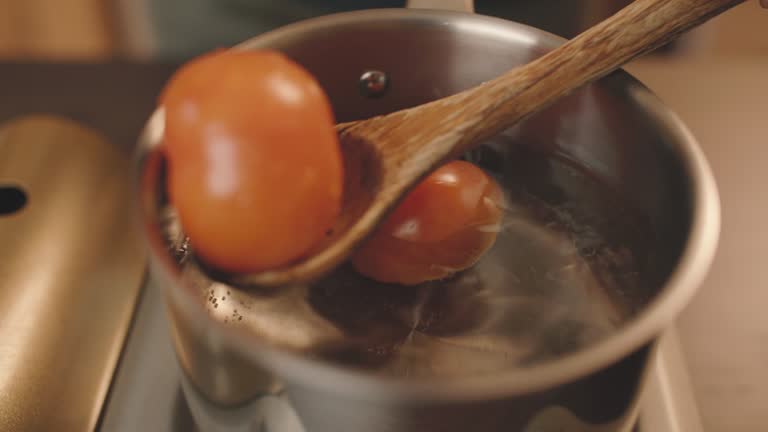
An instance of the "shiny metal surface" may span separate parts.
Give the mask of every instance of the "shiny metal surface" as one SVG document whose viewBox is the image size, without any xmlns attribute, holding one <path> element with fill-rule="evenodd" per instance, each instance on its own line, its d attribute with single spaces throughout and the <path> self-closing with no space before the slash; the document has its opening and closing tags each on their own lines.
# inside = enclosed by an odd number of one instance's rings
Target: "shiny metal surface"
<svg viewBox="0 0 768 432">
<path fill-rule="evenodd" d="M 360 78 L 359 83 L 360 90 L 363 95 L 371 98 L 383 96 L 388 88 L 389 80 L 387 74 L 384 72 L 376 70 L 370 70 L 363 73 Z"/>
<path fill-rule="evenodd" d="M 94 430 L 121 351 L 144 275 L 146 252 L 141 243 L 130 200 L 130 164 L 122 154 L 99 135 L 72 122 L 57 117 L 29 116 L 0 125 L 0 186 L 14 185 L 26 193 L 28 201 L 19 211 L 0 215 L 0 338 L 0 431 L 51 431 L 78 432 Z"/>
<path fill-rule="evenodd" d="M 406 3 L 406 7 L 413 9 L 425 9 L 448 10 L 463 12 L 474 12 L 474 0 L 408 0 Z"/>
<path fill-rule="evenodd" d="M 679 338 L 679 332 L 676 326 L 671 326 L 660 338 L 644 391 L 643 404 L 639 418 L 639 423 L 643 431 L 688 432 L 704 432 L 685 360 Z"/>
<path fill-rule="evenodd" d="M 506 133 L 534 149 L 562 154 L 580 163 L 624 196 L 645 215 L 658 234 L 650 241 L 654 261 L 645 268 L 643 289 L 626 294 L 637 298 L 638 312 L 612 336 L 577 353 L 529 368 L 507 370 L 491 375 L 438 380 L 387 379 L 317 361 L 275 348 L 247 331 L 210 319 L 200 300 L 200 288 L 183 282 L 160 228 L 165 202 L 162 193 L 162 159 L 157 147 L 162 131 L 162 117 L 154 116 L 143 136 L 141 195 L 155 271 L 175 312 L 177 350 L 201 359 L 206 368 L 190 368 L 182 359 L 182 365 L 199 391 L 222 405 L 246 402 L 247 388 L 239 383 L 237 370 L 225 367 L 233 356 L 277 374 L 286 384 L 289 397 L 312 432 L 351 431 L 496 430 L 618 432 L 630 427 L 636 414 L 640 379 L 646 372 L 650 345 L 690 299 L 708 268 L 717 240 L 719 213 L 717 194 L 707 163 L 686 128 L 648 90 L 621 71 L 588 86 Z M 480 83 L 561 43 L 562 39 L 534 29 L 502 20 L 457 13 L 429 11 L 386 10 L 336 15 L 295 24 L 259 37 L 241 46 L 245 49 L 268 47 L 282 50 L 311 70 L 328 92 L 339 122 L 362 118 L 422 103 Z M 393 84 L 385 98 L 365 99 L 357 92 L 356 74 L 373 67 L 389 72 Z M 253 394 L 265 391 L 263 387 L 249 390 Z"/>
</svg>

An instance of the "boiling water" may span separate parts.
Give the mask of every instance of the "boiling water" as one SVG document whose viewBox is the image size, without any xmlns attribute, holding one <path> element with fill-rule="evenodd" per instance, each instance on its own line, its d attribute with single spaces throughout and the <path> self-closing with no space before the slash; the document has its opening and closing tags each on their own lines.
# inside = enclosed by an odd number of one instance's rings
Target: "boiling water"
<svg viewBox="0 0 768 432">
<path fill-rule="evenodd" d="M 586 172 L 565 159 L 505 145 L 503 152 L 490 144 L 467 156 L 470 160 L 484 167 L 504 188 L 507 202 L 501 231 L 493 248 L 471 269 L 446 280 L 408 287 L 376 283 L 356 274 L 347 266 L 312 286 L 257 292 L 238 289 L 208 280 L 187 253 L 187 243 L 175 243 L 187 280 L 197 285 L 210 315 L 228 325 L 247 329 L 261 339 L 323 360 L 400 376 L 451 376 L 488 373 L 515 367 L 524 367 L 572 353 L 607 336 L 617 329 L 645 299 L 642 274 L 648 263 L 646 247 L 653 235 L 641 216 L 624 206 L 617 195 Z"/>
</svg>

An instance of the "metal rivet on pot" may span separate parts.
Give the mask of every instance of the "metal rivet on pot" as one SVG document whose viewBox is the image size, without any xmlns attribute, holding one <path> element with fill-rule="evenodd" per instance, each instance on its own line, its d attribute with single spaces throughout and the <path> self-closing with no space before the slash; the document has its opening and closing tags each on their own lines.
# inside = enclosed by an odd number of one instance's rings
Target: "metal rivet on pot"
<svg viewBox="0 0 768 432">
<path fill-rule="evenodd" d="M 389 82 L 388 76 L 384 72 L 376 70 L 368 70 L 362 74 L 359 80 L 359 88 L 362 95 L 366 97 L 373 98 L 384 96 L 388 88 Z"/>
</svg>

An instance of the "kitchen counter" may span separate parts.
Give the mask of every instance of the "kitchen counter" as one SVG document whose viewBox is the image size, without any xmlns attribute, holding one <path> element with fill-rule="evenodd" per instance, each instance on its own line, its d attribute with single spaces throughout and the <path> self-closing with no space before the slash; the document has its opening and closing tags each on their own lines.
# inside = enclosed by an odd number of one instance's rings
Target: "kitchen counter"
<svg viewBox="0 0 768 432">
<path fill-rule="evenodd" d="M 113 62 L 100 64 L 77 63 L 61 64 L 33 63 L 0 63 L 0 123 L 24 114 L 52 113 L 64 116 L 100 131 L 111 141 L 127 152 L 132 149 L 144 123 L 154 108 L 156 99 L 162 86 L 177 66 L 173 64 L 149 64 Z"/>
<path fill-rule="evenodd" d="M 630 65 L 627 69 L 654 91 L 679 115 L 702 145 L 713 169 L 720 191 L 723 217 L 720 245 L 710 274 L 698 295 L 679 320 L 681 339 L 704 428 L 708 432 L 753 432 L 765 429 L 768 419 L 768 294 L 768 192 L 768 57 L 760 59 L 748 58 L 714 58 L 693 61 L 677 60 L 646 60 Z"/>
</svg>

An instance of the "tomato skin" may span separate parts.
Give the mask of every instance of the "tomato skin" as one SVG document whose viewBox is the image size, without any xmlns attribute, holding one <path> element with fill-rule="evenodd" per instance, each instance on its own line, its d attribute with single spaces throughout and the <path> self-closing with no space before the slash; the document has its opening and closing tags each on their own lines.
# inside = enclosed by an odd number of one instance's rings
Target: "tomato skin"
<svg viewBox="0 0 768 432">
<path fill-rule="evenodd" d="M 476 166 L 464 161 L 454 161 L 439 168 L 415 187 L 352 257 L 352 264 L 358 272 L 380 282 L 413 285 L 432 280 L 444 278 L 473 265 L 494 243 L 499 230 L 502 216 L 503 193 L 497 183 Z"/>
<path fill-rule="evenodd" d="M 268 51 L 221 51 L 202 56 L 185 65 L 174 75 L 161 96 L 161 103 L 165 110 L 165 150 L 168 162 L 168 185 L 170 198 L 178 212 L 181 223 L 199 257 L 217 269 L 237 273 L 262 271 L 291 263 L 305 255 L 321 240 L 340 212 L 343 183 L 342 161 L 330 103 L 318 83 L 309 73 L 282 54 Z"/>
</svg>

